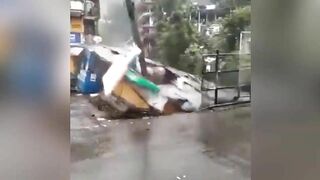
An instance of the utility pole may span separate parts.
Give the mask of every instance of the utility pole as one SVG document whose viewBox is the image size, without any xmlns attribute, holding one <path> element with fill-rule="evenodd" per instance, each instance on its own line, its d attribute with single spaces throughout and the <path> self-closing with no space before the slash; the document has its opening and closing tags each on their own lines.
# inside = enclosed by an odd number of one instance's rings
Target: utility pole
<svg viewBox="0 0 320 180">
<path fill-rule="evenodd" d="M 126 5 L 128 13 L 128 15 L 130 19 L 132 32 L 133 38 L 134 41 L 141 50 L 141 55 L 140 53 L 139 60 L 141 69 L 141 73 L 143 76 L 147 76 L 147 71 L 145 59 L 145 55 L 143 43 L 142 43 L 139 32 L 136 18 L 135 13 L 135 6 L 134 2 L 131 1 L 133 0 L 125 0 Z"/>
</svg>

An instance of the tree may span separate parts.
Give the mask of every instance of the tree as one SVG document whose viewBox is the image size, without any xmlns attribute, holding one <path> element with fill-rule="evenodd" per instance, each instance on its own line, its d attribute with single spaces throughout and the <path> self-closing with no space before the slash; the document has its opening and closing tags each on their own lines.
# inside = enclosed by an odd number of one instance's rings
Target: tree
<svg viewBox="0 0 320 180">
<path fill-rule="evenodd" d="M 196 31 L 192 24 L 190 24 L 188 20 L 184 18 L 183 14 L 180 12 L 174 12 L 171 16 L 168 21 L 162 21 L 158 24 L 157 29 L 158 37 L 157 35 L 158 58 L 164 63 L 169 65 L 173 67 L 179 68 L 179 66 L 182 62 L 184 60 L 179 58 L 191 44 L 198 42 L 197 32 Z"/>
<path fill-rule="evenodd" d="M 160 0 L 157 9 L 158 11 L 156 12 L 160 20 L 157 26 L 157 54 L 158 60 L 162 61 L 165 64 L 169 65 L 178 69 L 193 73 L 198 67 L 197 63 L 195 63 L 196 59 L 199 59 L 199 51 L 195 50 L 200 46 L 200 37 L 198 33 L 193 25 L 189 20 L 192 10 L 192 5 L 191 1 L 187 0 Z M 165 11 L 166 16 L 163 15 Z"/>
<path fill-rule="evenodd" d="M 241 32 L 250 28 L 251 20 L 251 6 L 246 6 L 244 7 L 235 9 L 232 14 L 224 18 L 223 23 L 223 32 L 226 38 L 227 48 L 228 51 L 232 51 L 236 50 L 236 49 L 240 35 Z"/>
<path fill-rule="evenodd" d="M 197 43 L 193 43 L 195 44 L 191 44 L 180 57 L 183 60 L 179 61 L 179 69 L 180 69 L 186 72 L 197 75 L 201 75 L 202 69 L 202 55 L 205 53 L 207 53 L 207 49 L 203 46 Z"/>
</svg>

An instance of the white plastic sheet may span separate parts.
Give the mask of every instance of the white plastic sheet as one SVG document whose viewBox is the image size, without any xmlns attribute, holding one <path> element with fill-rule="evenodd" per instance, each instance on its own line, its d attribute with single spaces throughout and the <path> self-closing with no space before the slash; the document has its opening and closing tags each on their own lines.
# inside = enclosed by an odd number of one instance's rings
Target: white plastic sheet
<svg viewBox="0 0 320 180">
<path fill-rule="evenodd" d="M 141 53 L 141 50 L 139 48 L 135 47 L 136 48 L 132 48 L 127 54 L 123 54 L 115 56 L 112 58 L 114 59 L 112 65 L 103 77 L 102 80 L 104 88 L 104 94 L 105 96 L 109 96 L 110 95 L 112 91 L 122 78 L 124 76 L 128 69 L 128 65 Z"/>
</svg>

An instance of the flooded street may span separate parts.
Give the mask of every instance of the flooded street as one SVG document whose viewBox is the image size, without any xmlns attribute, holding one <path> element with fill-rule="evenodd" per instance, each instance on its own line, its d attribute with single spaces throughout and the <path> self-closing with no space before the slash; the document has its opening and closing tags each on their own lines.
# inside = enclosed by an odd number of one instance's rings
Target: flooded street
<svg viewBox="0 0 320 180">
<path fill-rule="evenodd" d="M 250 142 L 251 125 L 250 118 L 250 107 L 246 106 L 209 112 L 182 114 L 152 118 L 147 118 L 131 120 L 109 120 L 103 118 L 103 114 L 90 105 L 85 97 L 81 96 L 71 96 L 71 159 L 72 163 L 71 170 L 71 180 L 80 180 L 163 180 L 185 179 L 194 180 L 246 180 L 250 179 L 250 151 L 251 147 Z"/>
</svg>

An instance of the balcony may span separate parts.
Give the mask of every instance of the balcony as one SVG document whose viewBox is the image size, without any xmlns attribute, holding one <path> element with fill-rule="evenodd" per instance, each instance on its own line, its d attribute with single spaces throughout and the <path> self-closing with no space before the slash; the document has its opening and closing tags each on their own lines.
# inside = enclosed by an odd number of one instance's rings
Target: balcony
<svg viewBox="0 0 320 180">
<path fill-rule="evenodd" d="M 70 15 L 73 17 L 81 17 L 84 13 L 84 5 L 82 1 L 70 1 Z"/>
<path fill-rule="evenodd" d="M 79 17 L 84 16 L 82 17 L 86 20 L 92 20 L 94 21 L 99 19 L 100 15 L 99 1 L 97 0 L 82 0 L 78 1 L 74 0 L 71 0 L 70 3 L 70 8 L 71 16 L 74 17 Z"/>
</svg>

